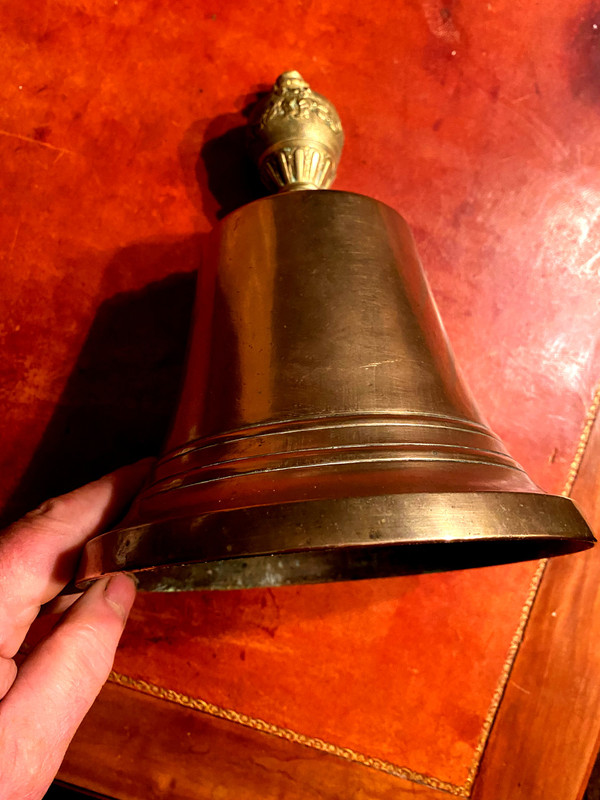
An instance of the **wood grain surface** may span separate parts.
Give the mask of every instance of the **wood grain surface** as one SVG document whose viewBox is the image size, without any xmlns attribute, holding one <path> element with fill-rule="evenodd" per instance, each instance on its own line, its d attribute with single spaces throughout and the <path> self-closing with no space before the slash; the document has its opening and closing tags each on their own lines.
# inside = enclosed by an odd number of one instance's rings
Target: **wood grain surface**
<svg viewBox="0 0 600 800">
<path fill-rule="evenodd" d="M 0 500 L 5 521 L 124 462 L 159 452 L 176 398 L 203 239 L 221 217 L 260 192 L 242 153 L 247 108 L 281 70 L 295 68 L 336 104 L 347 133 L 336 188 L 371 195 L 400 211 L 411 225 L 458 362 L 490 425 L 536 482 L 548 491 L 561 492 L 600 370 L 598 279 L 600 260 L 600 4 L 590 0 L 489 0 L 381 0 L 376 4 L 351 0 L 296 0 L 267 7 L 247 0 L 218 4 L 200 0 L 65 0 L 4 2 L 0 64 L 0 251 L 4 260 L 0 296 L 0 437 Z M 65 780 L 117 798 L 349 797 L 383 798 L 439 796 L 434 790 L 115 686 L 107 686 L 75 739 L 60 774 Z M 574 800 L 581 794 L 598 740 L 598 557 L 595 552 L 550 563 L 473 790 L 478 797 Z M 463 684 L 444 681 L 444 663 L 470 667 L 469 689 L 480 689 L 480 661 L 470 658 L 469 636 L 431 655 L 435 677 L 414 695 L 433 710 L 425 737 L 451 770 L 468 770 L 483 714 L 465 717 Z M 598 433 L 596 429 L 573 492 L 596 523 Z M 484 636 L 497 634 L 483 595 L 477 595 L 472 627 Z M 446 593 L 432 581 L 431 606 L 409 627 L 415 638 Z M 380 681 L 371 690 L 384 708 L 387 687 Z M 457 720 L 464 737 L 443 734 Z M 414 729 L 423 722 L 411 712 Z"/>
<path fill-rule="evenodd" d="M 439 800 L 447 794 L 324 754 L 111 684 L 105 687 L 71 745 L 59 775 L 61 780 L 123 800 L 137 800 L 166 797 L 176 800 L 282 797 L 291 800 L 358 798 Z M 476 800 L 577 800 L 582 796 L 596 754 L 600 725 L 600 606 L 597 589 L 600 579 L 600 550 L 596 548 L 588 553 L 549 562 L 471 796 Z M 600 424 L 596 423 L 572 492 L 598 531 L 600 512 L 596 500 L 600 486 Z"/>
<path fill-rule="evenodd" d="M 165 797 L 171 800 L 254 798 L 285 798 L 289 800 L 360 798 L 440 800 L 448 795 L 340 759 L 186 709 L 108 683 L 73 742 L 59 775 L 61 780 L 123 800 L 148 800 Z"/>
<path fill-rule="evenodd" d="M 321 798 L 439 798 L 447 793 L 423 787 L 223 721 L 117 686 L 107 685 L 73 742 L 59 776 L 65 781 L 124 800 L 165 797 L 179 799 L 251 797 Z M 538 798 L 545 800 L 578 800 L 583 794 L 597 751 L 600 732 L 600 638 L 600 551 L 597 547 L 588 553 L 549 560 L 545 574 L 471 794 L 473 800 L 512 800 Z M 600 422 L 595 421 L 571 491 L 596 533 L 600 528 Z"/>
</svg>

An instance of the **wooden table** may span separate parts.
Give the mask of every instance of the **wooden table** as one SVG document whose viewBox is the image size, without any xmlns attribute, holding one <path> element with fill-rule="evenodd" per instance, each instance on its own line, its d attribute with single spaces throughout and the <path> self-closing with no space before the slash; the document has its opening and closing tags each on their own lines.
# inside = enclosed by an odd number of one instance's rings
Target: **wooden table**
<svg viewBox="0 0 600 800">
<path fill-rule="evenodd" d="M 286 741 L 109 683 L 104 689 L 71 746 L 59 776 L 63 781 L 127 800 L 155 797 L 184 798 L 284 797 L 292 800 L 315 797 L 442 798 L 446 793 L 427 788 Z M 582 797 L 597 752 L 600 727 L 600 652 L 597 644 L 600 628 L 597 585 L 600 578 L 600 552 L 596 549 L 576 557 L 556 559 L 548 563 L 522 644 L 504 694 L 471 795 L 478 800 L 555 799 Z M 600 425 L 596 424 L 572 492 L 586 510 L 596 531 L 600 522 L 598 502 L 592 502 L 600 487 Z"/>
<path fill-rule="evenodd" d="M 158 452 L 174 405 L 204 236 L 223 214 L 256 196 L 256 181 L 241 148 L 246 107 L 282 70 L 296 68 L 339 109 L 348 138 L 336 188 L 372 195 L 398 209 L 411 225 L 459 363 L 487 419 L 536 481 L 549 491 L 572 493 L 597 531 L 600 440 L 594 398 L 600 374 L 598 279 L 600 177 L 598 140 L 600 13 L 578 0 L 533 5 L 523 2 L 404 3 L 296 2 L 261 8 L 245 0 L 215 8 L 182 0 L 157 6 L 145 0 L 39 4 L 27 0 L 6 9 L 1 60 L 4 121 L 0 127 L 4 194 L 0 200 L 0 242 L 6 263 L 2 295 L 3 409 L 0 472 L 6 519 L 127 460 Z M 59 776 L 63 781 L 113 798 L 364 797 L 441 797 L 448 793 L 109 682 L 74 740 Z M 581 796 L 598 746 L 600 673 L 598 584 L 600 551 L 553 560 L 547 566 L 491 728 L 477 775 L 457 796 L 570 800 Z"/>
</svg>

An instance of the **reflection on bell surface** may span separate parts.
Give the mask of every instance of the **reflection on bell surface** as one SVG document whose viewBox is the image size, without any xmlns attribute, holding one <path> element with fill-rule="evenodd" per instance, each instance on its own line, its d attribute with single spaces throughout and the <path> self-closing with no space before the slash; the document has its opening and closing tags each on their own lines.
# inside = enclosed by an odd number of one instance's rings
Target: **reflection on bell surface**
<svg viewBox="0 0 600 800">
<path fill-rule="evenodd" d="M 369 197 L 323 189 L 332 183 L 343 144 L 341 125 L 332 104 L 312 91 L 297 72 L 284 73 L 250 120 L 250 142 L 266 184 L 279 192 L 232 212 L 215 231 L 200 274 L 184 387 L 168 442 L 150 480 L 119 527 L 89 542 L 80 566 L 79 585 L 119 569 L 137 573 L 142 589 L 157 590 L 252 587 L 375 577 L 485 565 L 574 552 L 591 546 L 595 540 L 571 499 L 541 492 L 482 420 L 459 374 L 406 223 L 393 209 Z"/>
</svg>

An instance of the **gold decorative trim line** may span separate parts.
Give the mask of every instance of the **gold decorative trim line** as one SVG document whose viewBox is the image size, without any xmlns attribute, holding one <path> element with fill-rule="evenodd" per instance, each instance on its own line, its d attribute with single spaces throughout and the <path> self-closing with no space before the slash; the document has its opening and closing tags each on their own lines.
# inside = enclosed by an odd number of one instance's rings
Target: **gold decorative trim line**
<svg viewBox="0 0 600 800">
<path fill-rule="evenodd" d="M 520 621 L 510 646 L 497 688 L 494 694 L 487 714 L 482 729 L 468 777 L 463 787 L 467 792 L 466 797 L 470 796 L 492 726 L 513 667 L 515 658 L 521 644 L 533 604 L 541 583 L 549 559 L 541 559 L 531 584 L 529 593 L 522 611 Z M 582 462 L 592 430 L 600 409 L 600 384 L 598 384 L 585 417 L 582 429 L 574 457 L 567 474 L 565 485 L 561 493 L 564 497 L 570 496 Z"/>
<path fill-rule="evenodd" d="M 111 670 L 109 681 L 145 694 L 248 727 L 286 740 L 380 770 L 396 777 L 437 789 L 458 797 L 468 797 L 463 787 L 428 776 L 383 760 L 368 756 L 352 749 L 338 746 L 315 737 L 302 734 L 224 707 L 219 706 L 198 698 L 194 698 L 170 689 L 116 672 Z"/>
<path fill-rule="evenodd" d="M 513 667 L 516 656 L 522 642 L 525 630 L 547 563 L 548 559 L 543 559 L 538 562 L 538 566 L 531 583 L 528 595 L 522 610 L 518 626 L 512 639 L 497 687 L 494 693 L 482 727 L 478 742 L 476 746 L 472 763 L 463 788 L 466 793 L 465 798 L 470 796 L 488 738 Z"/>
<path fill-rule="evenodd" d="M 569 470 L 566 483 L 562 493 L 563 496 L 570 496 L 574 484 L 576 479 L 588 444 L 592 429 L 600 408 L 600 384 L 598 384 L 593 399 L 586 416 L 574 458 Z"/>
</svg>

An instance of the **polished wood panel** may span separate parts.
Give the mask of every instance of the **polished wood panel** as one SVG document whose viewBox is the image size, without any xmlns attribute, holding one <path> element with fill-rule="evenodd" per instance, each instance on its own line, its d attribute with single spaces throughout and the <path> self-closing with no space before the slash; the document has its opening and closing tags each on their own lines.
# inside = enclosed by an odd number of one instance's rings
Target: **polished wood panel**
<svg viewBox="0 0 600 800">
<path fill-rule="evenodd" d="M 241 149 L 246 108 L 283 68 L 296 67 L 338 106 L 348 136 L 336 188 L 365 193 L 396 208 L 410 223 L 460 365 L 487 420 L 540 486 L 560 493 L 600 368 L 598 282 L 600 239 L 600 140 L 598 136 L 600 9 L 588 0 L 419 2 L 330 0 L 272 5 L 240 0 L 211 9 L 192 0 L 170 2 L 65 0 L 57 5 L 24 0 L 6 6 L 0 62 L 2 194 L 0 198 L 0 246 L 6 267 L 0 294 L 1 402 L 0 496 L 5 520 L 122 462 L 159 451 L 175 401 L 202 241 L 220 217 L 257 195 Z M 63 768 L 73 780 L 116 796 L 170 796 L 164 775 L 172 768 L 189 796 L 285 796 L 366 797 L 433 794 L 368 769 L 113 687 L 107 687 L 74 743 Z M 506 694 L 475 791 L 488 797 L 555 792 L 570 800 L 579 794 L 596 742 L 595 602 L 593 558 L 554 563 L 545 578 L 538 606 L 547 609 L 532 620 L 513 680 Z M 432 765 L 464 770 L 472 754 L 452 750 L 466 740 L 441 736 L 437 720 L 460 723 L 465 711 L 447 698 L 465 699 L 463 663 L 483 673 L 464 636 L 432 663 L 442 678 L 424 682 L 415 701 L 436 700 L 424 737 L 438 749 Z M 504 648 L 481 589 L 470 597 L 481 617 L 471 617 L 472 629 Z M 415 602 L 417 633 L 436 614 Z M 442 581 L 431 581 L 430 599 L 441 604 L 447 594 Z M 447 681 L 446 663 L 459 672 L 462 682 Z M 190 724 L 199 727 L 188 745 L 183 741 Z M 466 718 L 469 742 L 480 728 Z M 424 720 L 410 712 L 415 730 Z M 533 695 L 540 687 L 544 712 Z M 551 784 L 540 775 L 550 765 Z"/>
</svg>

